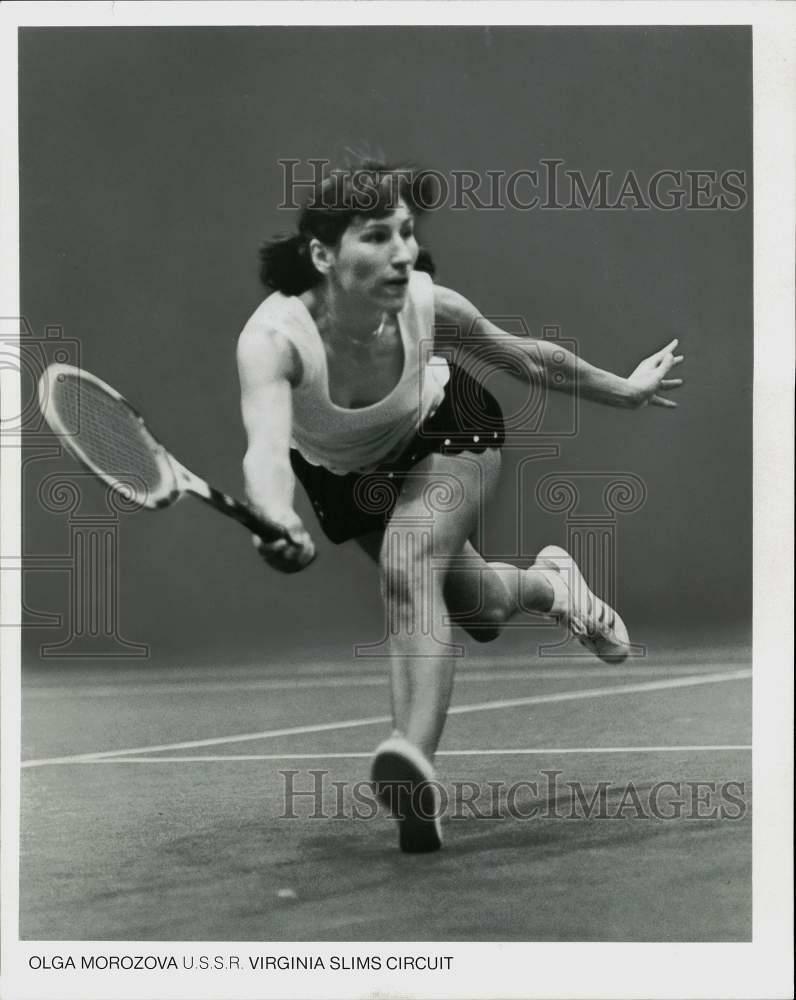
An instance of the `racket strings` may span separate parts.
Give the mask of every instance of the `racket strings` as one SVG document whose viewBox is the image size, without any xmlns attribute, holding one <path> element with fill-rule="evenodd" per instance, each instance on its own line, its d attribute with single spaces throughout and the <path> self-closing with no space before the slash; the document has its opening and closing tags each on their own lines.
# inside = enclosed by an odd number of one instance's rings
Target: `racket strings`
<svg viewBox="0 0 796 1000">
<path fill-rule="evenodd" d="M 153 445 L 138 416 L 125 401 L 113 397 L 88 381 L 62 374 L 54 381 L 52 402 L 68 432 L 70 445 L 107 477 L 127 482 L 127 477 L 143 481 L 150 496 L 160 490 L 163 484 L 163 472 L 153 454 Z M 130 483 L 137 492 L 141 492 L 139 483 Z"/>
</svg>

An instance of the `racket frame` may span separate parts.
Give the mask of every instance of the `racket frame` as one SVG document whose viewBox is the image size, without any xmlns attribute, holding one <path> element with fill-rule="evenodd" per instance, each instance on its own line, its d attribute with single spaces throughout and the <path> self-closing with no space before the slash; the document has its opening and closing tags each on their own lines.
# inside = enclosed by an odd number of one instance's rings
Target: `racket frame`
<svg viewBox="0 0 796 1000">
<path fill-rule="evenodd" d="M 111 386 L 91 373 L 68 364 L 56 363 L 47 367 L 38 382 L 38 396 L 40 409 L 50 427 L 70 454 L 90 472 L 128 499 L 132 499 L 149 509 L 161 509 L 174 503 L 180 495 L 176 471 L 169 453 L 150 431 L 141 415 L 126 398 Z M 77 432 L 66 425 L 54 401 L 54 395 L 57 390 L 55 383 L 66 377 L 77 379 L 79 383 L 89 383 L 123 406 L 134 417 L 138 424 L 137 431 L 148 448 L 161 476 L 163 488 L 153 492 L 148 489 L 140 490 L 132 479 L 135 473 L 129 472 L 130 478 L 125 479 L 122 470 L 115 474 L 99 467 L 85 452 L 79 443 L 79 426 Z"/>
</svg>

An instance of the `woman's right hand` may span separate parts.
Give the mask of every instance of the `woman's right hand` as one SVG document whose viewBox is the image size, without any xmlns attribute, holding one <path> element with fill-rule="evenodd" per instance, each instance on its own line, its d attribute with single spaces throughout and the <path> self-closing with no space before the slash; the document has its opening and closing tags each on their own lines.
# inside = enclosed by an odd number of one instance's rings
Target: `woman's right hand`
<svg viewBox="0 0 796 1000">
<path fill-rule="evenodd" d="M 255 547 L 265 561 L 273 568 L 284 573 L 293 573 L 298 572 L 307 567 L 315 558 L 316 552 L 312 539 L 300 520 L 296 519 L 285 525 L 290 535 L 290 540 L 281 538 L 273 542 L 266 542 L 256 535 L 252 536 Z"/>
</svg>

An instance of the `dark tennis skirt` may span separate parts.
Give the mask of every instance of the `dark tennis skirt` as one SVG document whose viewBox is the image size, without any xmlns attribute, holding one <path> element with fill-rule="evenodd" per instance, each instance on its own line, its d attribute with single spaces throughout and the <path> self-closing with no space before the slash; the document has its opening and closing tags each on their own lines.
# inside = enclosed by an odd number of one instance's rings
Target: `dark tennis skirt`
<svg viewBox="0 0 796 1000">
<path fill-rule="evenodd" d="M 392 514 L 405 476 L 416 464 L 431 453 L 458 454 L 466 451 L 478 453 L 490 448 L 501 448 L 505 439 L 504 421 L 500 405 L 494 396 L 460 367 L 451 365 L 451 376 L 443 399 L 435 413 L 425 420 L 400 457 L 367 473 L 334 474 L 323 467 L 310 464 L 294 448 L 290 453 L 293 470 L 307 493 L 323 531 L 332 542 L 338 544 L 365 534 L 384 529 Z"/>
</svg>

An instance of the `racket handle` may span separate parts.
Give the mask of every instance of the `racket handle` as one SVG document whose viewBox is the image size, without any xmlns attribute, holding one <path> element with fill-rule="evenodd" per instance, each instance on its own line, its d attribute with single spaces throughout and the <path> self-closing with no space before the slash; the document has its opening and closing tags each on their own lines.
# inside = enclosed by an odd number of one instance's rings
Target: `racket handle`
<svg viewBox="0 0 796 1000">
<path fill-rule="evenodd" d="M 274 522 L 261 518 L 251 508 L 230 496 L 210 486 L 210 495 L 208 500 L 216 509 L 237 521 L 264 541 L 268 543 L 283 539 L 296 544 L 289 531 L 284 527 Z"/>
</svg>

